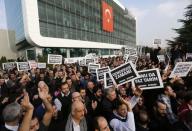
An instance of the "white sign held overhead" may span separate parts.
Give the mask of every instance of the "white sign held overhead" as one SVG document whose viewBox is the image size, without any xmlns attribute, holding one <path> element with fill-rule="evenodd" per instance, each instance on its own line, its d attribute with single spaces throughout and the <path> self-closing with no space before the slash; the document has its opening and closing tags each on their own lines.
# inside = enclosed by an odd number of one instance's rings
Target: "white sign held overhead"
<svg viewBox="0 0 192 131">
<path fill-rule="evenodd" d="M 14 69 L 16 67 L 16 63 L 14 62 L 10 62 L 6 63 L 2 63 L 3 70 L 7 70 Z"/>
<path fill-rule="evenodd" d="M 154 42 L 154 44 L 158 44 L 157 45 L 161 44 L 161 39 L 155 39 Z"/>
<path fill-rule="evenodd" d="M 100 64 L 89 63 L 88 68 L 88 72 L 94 74 L 96 74 L 96 70 L 100 68 Z"/>
<path fill-rule="evenodd" d="M 113 87 L 113 82 L 109 74 L 109 72 L 105 72 L 107 73 L 104 73 L 104 88 L 106 89 L 112 87 Z"/>
<path fill-rule="evenodd" d="M 109 72 L 109 70 L 110 70 L 108 66 L 106 67 L 100 68 L 96 70 L 97 77 L 97 81 L 105 80 L 104 79 L 104 73 Z"/>
<path fill-rule="evenodd" d="M 37 62 L 35 61 L 28 61 L 31 69 L 36 69 L 37 67 Z"/>
<path fill-rule="evenodd" d="M 45 69 L 46 67 L 46 63 L 37 63 L 37 67 L 40 69 Z"/>
<path fill-rule="evenodd" d="M 60 55 L 48 54 L 48 64 L 62 64 L 62 55 Z"/>
<path fill-rule="evenodd" d="M 127 62 L 129 63 L 126 63 L 113 69 L 114 70 L 110 70 L 109 72 L 114 84 L 115 85 L 119 86 L 131 81 L 139 77 L 139 75 L 134 66 L 132 62 Z"/>
<path fill-rule="evenodd" d="M 160 74 L 159 69 L 155 68 L 157 69 L 143 70 L 138 72 L 140 76 L 140 77 L 134 80 L 134 85 L 139 87 L 143 89 L 144 90 L 148 89 L 152 89 L 163 88 L 163 84 L 162 79 Z"/>
<path fill-rule="evenodd" d="M 27 71 L 31 69 L 29 63 L 27 62 L 17 62 L 17 67 L 18 71 Z"/>
<path fill-rule="evenodd" d="M 157 55 L 157 57 L 160 63 L 161 62 L 165 62 L 165 56 L 163 55 Z"/>
<path fill-rule="evenodd" d="M 181 77 L 186 77 L 190 70 L 191 70 L 192 66 L 192 62 L 178 62 L 174 68 L 170 76 L 168 77 L 171 78 L 172 78 L 176 76 Z"/>
</svg>

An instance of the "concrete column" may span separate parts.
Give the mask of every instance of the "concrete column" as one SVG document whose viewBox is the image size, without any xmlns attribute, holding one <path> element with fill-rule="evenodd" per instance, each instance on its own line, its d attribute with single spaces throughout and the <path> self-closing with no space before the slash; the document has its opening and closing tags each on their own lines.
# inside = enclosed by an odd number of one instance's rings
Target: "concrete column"
<svg viewBox="0 0 192 131">
<path fill-rule="evenodd" d="M 70 58 L 70 49 L 67 49 L 67 58 Z"/>
</svg>

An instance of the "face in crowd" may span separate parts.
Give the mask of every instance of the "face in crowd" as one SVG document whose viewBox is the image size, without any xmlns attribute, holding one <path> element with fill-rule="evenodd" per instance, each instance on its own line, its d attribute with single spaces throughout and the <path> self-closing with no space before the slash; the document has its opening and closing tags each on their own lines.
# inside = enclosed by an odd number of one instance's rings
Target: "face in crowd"
<svg viewBox="0 0 192 131">
<path fill-rule="evenodd" d="M 73 101 L 72 108 L 72 115 L 73 119 L 78 120 L 82 120 L 84 117 L 85 112 L 85 108 L 83 103 L 79 101 L 75 101 L 74 103 Z"/>
<path fill-rule="evenodd" d="M 111 101 L 113 101 L 117 98 L 115 90 L 113 88 L 109 88 L 107 92 L 107 98 Z"/>
<path fill-rule="evenodd" d="M 69 87 L 67 83 L 66 83 L 62 85 L 61 86 L 61 90 L 64 95 L 67 95 L 69 92 Z"/>
<path fill-rule="evenodd" d="M 30 123 L 30 130 L 28 131 L 38 131 L 39 129 L 39 122 L 37 118 L 38 117 L 36 117 L 32 119 Z"/>
<path fill-rule="evenodd" d="M 5 80 L 4 79 L 0 79 L 0 86 L 2 86 L 5 82 Z"/>
<path fill-rule="evenodd" d="M 156 105 L 156 109 L 155 109 L 158 114 L 162 117 L 166 116 L 166 112 L 167 114 L 166 110 L 167 108 L 166 104 L 159 102 L 157 102 Z"/>
<path fill-rule="evenodd" d="M 103 94 L 101 89 L 98 89 L 95 94 L 96 97 L 101 98 Z"/>
<path fill-rule="evenodd" d="M 110 131 L 109 125 L 108 124 L 105 118 L 103 117 L 98 117 L 96 121 L 98 125 L 98 127 L 96 128 L 99 128 L 94 130 L 96 131 Z"/>
<path fill-rule="evenodd" d="M 82 98 L 79 92 L 73 92 L 72 95 L 72 100 L 73 102 L 78 101 L 82 101 Z"/>
<path fill-rule="evenodd" d="M 127 105 L 123 104 L 119 105 L 119 106 L 117 110 L 118 115 L 120 115 L 122 117 L 126 117 L 128 112 L 127 107 Z"/>
<path fill-rule="evenodd" d="M 91 81 L 89 81 L 87 85 L 87 88 L 91 90 L 94 88 L 94 83 Z"/>
<path fill-rule="evenodd" d="M 86 90 L 84 89 L 80 89 L 80 94 L 83 99 L 85 99 L 86 95 Z"/>
<path fill-rule="evenodd" d="M 170 87 L 172 86 L 167 86 L 165 91 L 165 95 L 166 94 L 169 96 L 174 96 L 175 94 L 174 90 Z"/>
</svg>

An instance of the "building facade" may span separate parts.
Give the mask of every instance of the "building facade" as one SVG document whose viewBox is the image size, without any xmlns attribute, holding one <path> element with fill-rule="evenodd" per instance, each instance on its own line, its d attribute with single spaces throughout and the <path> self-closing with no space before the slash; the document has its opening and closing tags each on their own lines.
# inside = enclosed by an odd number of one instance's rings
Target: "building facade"
<svg viewBox="0 0 192 131">
<path fill-rule="evenodd" d="M 1 57 L 4 56 L 8 59 L 16 59 L 18 56 L 19 55 L 15 47 L 15 32 L 13 31 L 8 30 L 0 29 L 0 44 L 1 42 L 0 47 L 0 55 Z"/>
<path fill-rule="evenodd" d="M 65 57 L 79 57 L 84 56 L 88 53 L 92 52 L 101 55 L 110 55 L 125 46 L 136 47 L 136 21 L 134 17 L 130 14 L 128 10 L 121 5 L 119 1 L 115 0 L 13 0 L 5 0 L 5 7 L 7 15 L 7 24 L 9 29 L 15 30 L 16 34 L 16 41 L 18 50 L 33 49 L 37 47 L 42 48 L 43 52 L 48 53 L 57 53 L 61 54 Z"/>
</svg>

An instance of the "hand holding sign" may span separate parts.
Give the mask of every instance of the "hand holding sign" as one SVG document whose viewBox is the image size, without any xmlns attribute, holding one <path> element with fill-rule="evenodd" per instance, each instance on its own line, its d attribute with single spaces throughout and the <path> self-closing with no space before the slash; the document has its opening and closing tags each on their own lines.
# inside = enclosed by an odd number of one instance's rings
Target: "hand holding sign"
<svg viewBox="0 0 192 131">
<path fill-rule="evenodd" d="M 132 111 L 132 107 L 131 103 L 120 96 L 119 95 L 119 99 L 123 104 L 127 105 L 128 112 L 131 112 Z"/>
<path fill-rule="evenodd" d="M 133 94 L 138 97 L 141 96 L 141 95 L 143 91 L 141 88 L 136 86 L 135 90 L 134 90 Z"/>
</svg>

